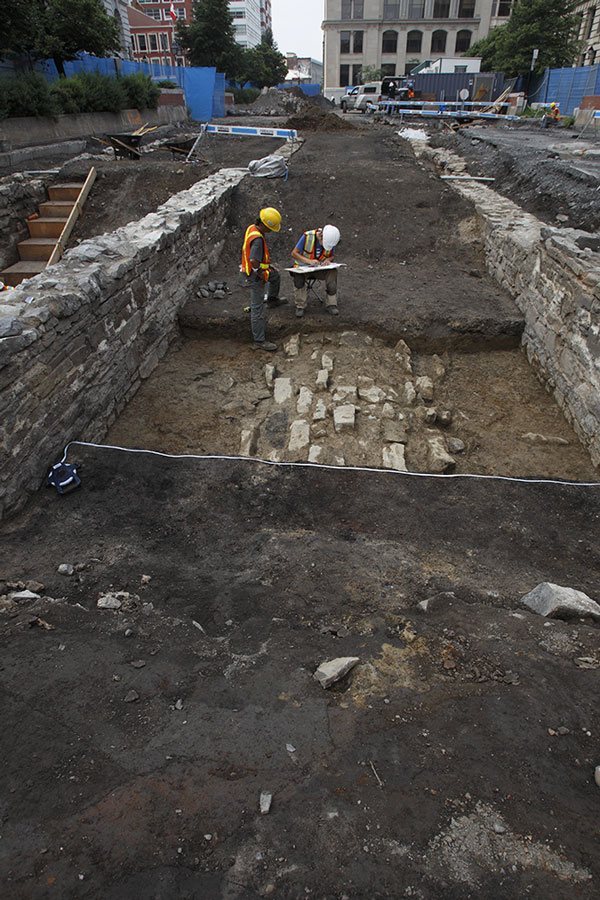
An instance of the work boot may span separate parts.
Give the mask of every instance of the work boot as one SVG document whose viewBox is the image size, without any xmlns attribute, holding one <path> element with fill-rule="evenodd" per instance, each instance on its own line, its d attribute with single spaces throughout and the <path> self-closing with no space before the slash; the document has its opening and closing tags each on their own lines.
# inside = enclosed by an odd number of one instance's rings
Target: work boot
<svg viewBox="0 0 600 900">
<path fill-rule="evenodd" d="M 269 298 L 266 305 L 270 308 L 275 308 L 285 304 L 288 302 L 286 298 L 276 297 L 278 298 Z"/>
<path fill-rule="evenodd" d="M 300 318 L 304 316 L 304 308 L 300 307 L 296 307 L 295 312 L 295 316 L 299 318 Z"/>
<path fill-rule="evenodd" d="M 330 315 L 335 316 L 339 315 L 339 310 L 337 306 L 332 305 L 326 307 L 327 311 Z"/>
<path fill-rule="evenodd" d="M 258 341 L 254 342 L 252 349 L 255 350 L 272 351 L 276 351 L 278 348 L 276 344 L 265 340 L 263 341 Z"/>
</svg>

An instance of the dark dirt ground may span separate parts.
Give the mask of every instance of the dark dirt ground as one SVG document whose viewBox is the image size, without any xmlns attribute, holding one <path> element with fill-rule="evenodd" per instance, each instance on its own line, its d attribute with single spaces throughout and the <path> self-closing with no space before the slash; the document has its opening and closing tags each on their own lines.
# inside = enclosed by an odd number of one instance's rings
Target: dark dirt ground
<svg viewBox="0 0 600 900">
<path fill-rule="evenodd" d="M 586 149 L 599 152 L 600 141 L 589 128 L 579 139 L 579 132 L 559 127 L 541 131 L 539 123 L 527 127 L 511 128 L 491 128 L 484 126 L 464 126 L 454 133 L 447 132 L 434 134 L 432 145 L 446 147 L 469 161 L 470 174 L 495 177 L 494 189 L 548 224 L 557 225 L 556 216 L 568 217 L 564 224 L 594 233 L 600 225 L 600 159 L 586 155 Z"/>
<path fill-rule="evenodd" d="M 248 900 L 260 897 L 330 900 L 416 897 L 422 900 L 598 899 L 595 765 L 600 764 L 597 670 L 580 667 L 600 665 L 599 626 L 588 620 L 548 621 L 520 607 L 520 598 L 542 580 L 567 585 L 600 600 L 600 494 L 598 488 L 277 467 L 252 462 L 179 460 L 72 446 L 68 460 L 79 463 L 83 487 L 65 497 L 42 489 L 19 515 L 0 526 L 0 595 L 6 597 L 14 584 L 38 590 L 40 601 L 0 601 L 0 688 L 1 718 L 0 865 L 3 899 L 89 898 L 95 900 Z M 245 181 L 234 199 L 230 238 L 214 277 L 234 281 L 242 230 L 266 201 L 283 209 L 284 228 L 272 248 L 280 264 L 303 229 L 331 218 L 342 230 L 339 329 L 354 327 L 413 341 L 418 354 L 433 349 L 451 354 L 448 389 L 483 417 L 471 423 L 483 466 L 499 448 L 508 462 L 518 446 L 506 439 L 521 414 L 510 413 L 511 398 L 540 398 L 540 386 L 523 375 L 504 397 L 521 323 L 511 302 L 486 275 L 469 208 L 389 132 L 370 127 L 349 133 L 312 136 L 294 158 L 289 182 Z M 202 341 L 185 340 L 165 362 L 164 412 L 150 414 L 144 438 L 160 437 L 178 384 L 177 360 L 210 355 L 211 364 L 255 374 L 264 364 L 240 338 L 248 326 L 241 290 L 222 301 L 192 301 L 186 313 L 185 328 L 202 328 Z M 325 692 L 311 676 L 322 660 L 354 654 L 360 662 L 344 680 Z M 119 611 L 97 609 L 98 594 L 109 590 L 130 592 Z M 271 334 L 297 330 L 285 306 L 270 319 Z M 123 178 L 117 174 L 112 228 L 124 223 Z M 323 329 L 324 316 L 310 306 L 304 328 Z M 257 811 L 261 790 L 274 793 L 269 815 Z M 545 464 L 550 472 L 563 451 L 548 449 Z M 62 562 L 76 567 L 71 577 L 56 572 Z M 107 173 L 102 192 L 108 201 L 113 177 Z M 426 614 L 416 604 L 435 596 Z"/>
<path fill-rule="evenodd" d="M 423 898 L 429 900 L 598 897 L 595 766 L 598 762 L 597 672 L 577 667 L 578 657 L 598 657 L 598 626 L 584 621 L 548 621 L 519 608 L 519 597 L 546 578 L 600 596 L 599 492 L 583 488 L 456 480 L 440 482 L 394 475 L 275 469 L 251 463 L 179 461 L 73 447 L 68 458 L 80 463 L 84 487 L 66 497 L 41 491 L 22 515 L 2 527 L 1 571 L 12 580 L 41 582 L 44 600 L 19 606 L 1 616 L 3 898 L 294 898 Z M 311 677 L 320 661 L 355 654 L 361 662 L 343 682 L 325 692 Z M 120 612 L 96 609 L 98 593 L 111 589 L 133 594 Z M 274 793 L 270 815 L 257 813 L 260 791 Z M 61 561 L 77 566 L 71 578 L 56 574 Z M 419 612 L 416 602 L 438 594 L 428 613 Z"/>
</svg>

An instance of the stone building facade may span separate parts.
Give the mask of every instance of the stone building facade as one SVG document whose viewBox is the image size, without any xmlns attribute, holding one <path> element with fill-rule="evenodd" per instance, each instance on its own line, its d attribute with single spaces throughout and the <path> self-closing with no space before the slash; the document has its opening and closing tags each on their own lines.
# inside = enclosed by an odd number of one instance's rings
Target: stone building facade
<svg viewBox="0 0 600 900">
<path fill-rule="evenodd" d="M 580 24 L 578 37 L 582 44 L 580 55 L 578 59 L 578 65 L 594 65 L 600 63 L 600 2 L 596 0 L 584 0 L 578 4 L 578 11 L 580 15 Z"/>
<path fill-rule="evenodd" d="M 381 69 L 384 75 L 405 75 L 422 62 L 443 57 L 459 56 L 478 40 L 487 36 L 493 27 L 506 23 L 511 14 L 512 0 L 325 0 L 324 41 L 325 91 L 360 83 L 360 70 L 363 65 Z"/>
</svg>

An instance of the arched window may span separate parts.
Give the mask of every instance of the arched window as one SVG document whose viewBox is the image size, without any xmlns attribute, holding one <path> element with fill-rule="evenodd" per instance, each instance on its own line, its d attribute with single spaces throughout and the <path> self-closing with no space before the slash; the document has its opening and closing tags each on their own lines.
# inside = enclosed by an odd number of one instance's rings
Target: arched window
<svg viewBox="0 0 600 900">
<path fill-rule="evenodd" d="M 431 44 L 431 53 L 445 53 L 447 37 L 447 32 L 443 30 L 437 30 L 432 33 Z"/>
<path fill-rule="evenodd" d="M 383 33 L 382 38 L 382 53 L 396 53 L 397 51 L 398 33 L 394 30 L 388 30 Z"/>
<path fill-rule="evenodd" d="M 420 53 L 422 46 L 422 32 L 418 30 L 412 30 L 407 33 L 406 53 Z"/>
<path fill-rule="evenodd" d="M 433 17 L 436 18 L 449 18 L 450 0 L 435 0 L 434 4 Z"/>
<path fill-rule="evenodd" d="M 456 33 L 455 53 L 462 53 L 466 52 L 469 48 L 471 44 L 471 39 L 472 35 L 471 31 L 467 30 L 461 30 Z"/>
</svg>

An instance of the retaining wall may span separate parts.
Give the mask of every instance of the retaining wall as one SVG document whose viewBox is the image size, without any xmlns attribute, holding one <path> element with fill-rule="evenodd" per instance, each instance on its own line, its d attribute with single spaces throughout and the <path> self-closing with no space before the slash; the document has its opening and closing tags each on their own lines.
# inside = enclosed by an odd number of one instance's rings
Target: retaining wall
<svg viewBox="0 0 600 900">
<path fill-rule="evenodd" d="M 525 326 L 522 339 L 528 358 L 588 450 L 595 466 L 600 466 L 600 237 L 573 229 L 548 227 L 510 201 L 477 182 L 459 182 L 455 180 L 446 182 L 474 204 L 480 217 L 488 268 L 501 285 L 509 291 L 525 318 Z M 459 175 L 467 170 L 464 160 L 447 150 L 430 148 L 425 142 L 414 142 L 416 155 L 426 155 L 448 174 Z"/>
<path fill-rule="evenodd" d="M 37 179 L 31 180 L 20 174 L 16 174 L 10 178 L 0 180 L 0 271 L 15 262 L 16 246 L 19 241 L 29 237 L 26 221 L 26 217 L 37 210 L 39 203 L 47 200 L 47 188 L 45 179 Z"/>
<path fill-rule="evenodd" d="M 60 460 L 65 443 L 74 439 L 99 442 L 145 378 L 150 375 L 178 333 L 178 313 L 188 297 L 216 261 L 222 249 L 233 189 L 245 175 L 245 170 L 230 169 L 219 172 L 173 197 L 155 212 L 114 232 L 89 240 L 66 253 L 61 262 L 9 292 L 0 294 L 0 516 L 24 503 L 28 494 L 38 489 L 50 465 Z"/>
</svg>

